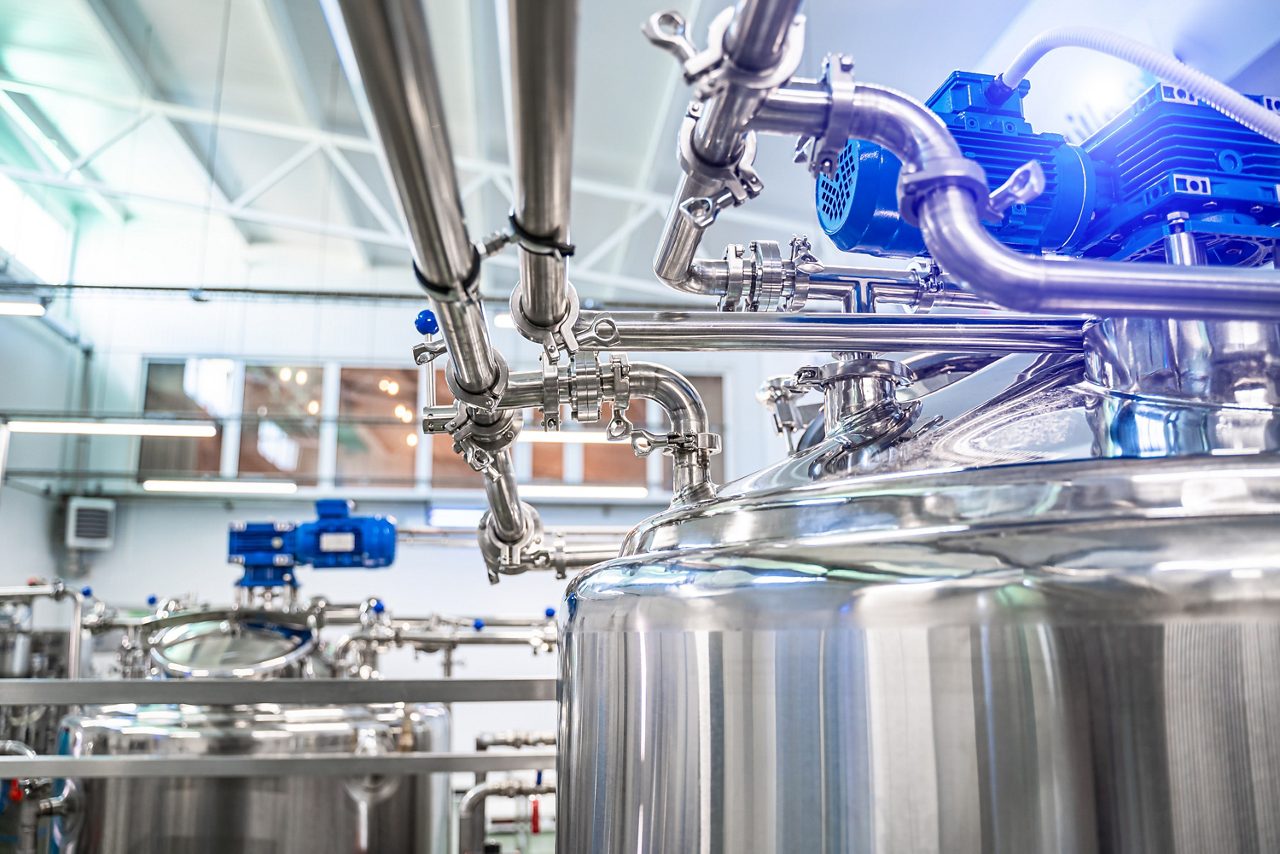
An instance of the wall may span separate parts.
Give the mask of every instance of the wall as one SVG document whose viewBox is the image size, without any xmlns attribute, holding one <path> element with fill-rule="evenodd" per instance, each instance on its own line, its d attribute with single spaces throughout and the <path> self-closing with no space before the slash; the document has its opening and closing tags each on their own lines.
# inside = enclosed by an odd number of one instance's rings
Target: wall
<svg viewBox="0 0 1280 854">
<path fill-rule="evenodd" d="M 41 319 L 0 317 L 0 415 L 21 411 L 58 411 L 77 405 L 82 362 L 81 352 L 58 336 Z M 44 494 L 44 487 L 51 484 L 5 480 L 0 488 L 0 584 L 18 583 L 30 576 L 46 576 L 56 574 L 55 555 L 49 546 L 58 506 L 57 496 Z M 58 437 L 13 435 L 7 460 L 10 468 L 56 468 L 66 464 L 74 452 L 74 441 Z"/>
</svg>

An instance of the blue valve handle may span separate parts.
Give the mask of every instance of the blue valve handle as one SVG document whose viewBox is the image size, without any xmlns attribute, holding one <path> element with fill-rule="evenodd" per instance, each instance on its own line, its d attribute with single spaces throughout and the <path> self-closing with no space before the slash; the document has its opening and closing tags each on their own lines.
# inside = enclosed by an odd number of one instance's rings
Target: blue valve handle
<svg viewBox="0 0 1280 854">
<path fill-rule="evenodd" d="M 428 309 L 423 309 L 417 316 L 415 320 L 415 328 L 422 335 L 427 336 L 436 334 L 439 330 L 439 324 L 434 312 Z"/>
</svg>

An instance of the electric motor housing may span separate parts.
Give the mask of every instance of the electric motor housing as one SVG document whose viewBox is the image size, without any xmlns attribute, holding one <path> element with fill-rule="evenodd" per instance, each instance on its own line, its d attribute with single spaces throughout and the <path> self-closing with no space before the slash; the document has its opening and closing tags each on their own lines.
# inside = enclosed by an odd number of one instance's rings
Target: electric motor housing
<svg viewBox="0 0 1280 854">
<path fill-rule="evenodd" d="M 1268 262 L 1280 237 L 1280 146 L 1220 113 L 1174 85 L 1158 83 L 1078 147 L 1057 134 L 1036 133 L 1023 116 L 1023 101 L 1031 88 L 1026 80 L 1003 102 L 988 97 L 994 77 L 955 71 L 927 102 L 952 132 L 964 155 L 981 164 L 993 191 L 1024 163 L 1035 159 L 1045 171 L 1046 187 L 1040 196 L 1025 204 L 1015 204 L 987 228 L 998 241 L 1018 251 L 1130 260 L 1163 260 L 1163 242 L 1173 215 L 1184 229 L 1196 234 L 1210 264 L 1254 266 Z M 897 195 L 899 160 L 878 144 L 850 140 L 841 155 L 835 175 L 817 180 L 818 221 L 839 249 L 884 257 L 913 257 L 926 252 L 919 230 L 900 219 Z M 1264 107 L 1280 112 L 1280 97 L 1249 96 Z"/>
<path fill-rule="evenodd" d="M 1012 205 L 1000 223 L 986 226 L 995 238 L 1012 248 L 1033 252 L 1066 250 L 1080 240 L 1093 207 L 1096 182 L 1091 161 L 1059 134 L 1036 133 L 1023 115 L 1022 102 L 1031 85 L 1025 80 L 1004 103 L 995 103 L 985 94 L 995 79 L 988 75 L 957 71 L 928 99 L 928 106 L 941 116 L 965 155 L 981 164 L 993 190 L 1005 181 L 1019 167 L 1033 159 L 1041 165 L 1046 177 L 1046 191 L 1029 203 Z M 835 174 L 817 181 L 818 218 L 825 232 L 840 249 L 883 257 L 914 257 L 926 251 L 919 230 L 901 219 L 898 211 L 897 182 L 901 164 L 897 157 L 876 143 L 851 140 L 842 152 Z"/>
</svg>

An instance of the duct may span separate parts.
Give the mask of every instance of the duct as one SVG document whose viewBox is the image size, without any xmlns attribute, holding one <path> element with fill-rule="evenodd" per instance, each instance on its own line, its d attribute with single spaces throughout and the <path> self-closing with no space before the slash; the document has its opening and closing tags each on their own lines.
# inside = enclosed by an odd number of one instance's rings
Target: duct
<svg viewBox="0 0 1280 854">
<path fill-rule="evenodd" d="M 1273 271 L 1220 267 L 1182 267 L 1098 261 L 1054 260 L 1015 253 L 996 242 L 980 224 L 975 194 L 967 187 L 975 182 L 971 171 L 967 180 L 954 170 L 963 159 L 958 147 L 940 119 L 922 103 L 888 88 L 859 84 L 854 88 L 850 136 L 881 143 L 904 162 L 904 179 L 916 187 L 914 200 L 907 198 L 905 214 L 916 213 L 929 253 L 949 277 L 979 297 L 1020 312 L 1169 317 L 1196 319 L 1280 319 L 1280 280 Z M 830 109 L 830 96 L 816 97 L 810 83 L 772 94 L 752 126 L 764 130 L 809 134 Z"/>
<path fill-rule="evenodd" d="M 542 341 L 553 353 L 558 347 L 555 332 L 571 311 L 571 296 L 566 277 L 566 258 L 573 251 L 569 243 L 571 158 L 573 132 L 578 0 L 552 0 L 536 3 L 508 0 L 511 108 L 509 134 L 514 160 L 515 209 L 511 226 L 520 249 L 520 290 L 513 317 L 522 319 L 521 331 L 534 340 Z"/>
<path fill-rule="evenodd" d="M 407 223 L 419 280 L 431 296 L 450 355 L 452 386 L 456 397 L 483 410 L 490 408 L 505 382 L 506 365 L 489 340 L 479 289 L 479 254 L 468 238 L 423 6 L 419 0 L 339 0 L 354 62 L 347 66 L 357 92 L 363 87 Z M 536 522 L 536 512 L 519 501 L 509 449 L 503 448 L 492 451 L 493 466 L 484 484 L 491 508 L 488 534 L 504 545 L 523 542 Z"/>
<path fill-rule="evenodd" d="M 690 275 L 696 251 L 726 193 L 733 205 L 759 193 L 762 185 L 750 166 L 754 158 L 754 139 L 747 134 L 748 124 L 765 97 L 793 73 L 803 47 L 803 19 L 797 15 L 801 0 L 740 0 L 735 10 L 718 17 L 711 27 L 708 50 L 698 55 L 684 34 L 685 21 L 672 13 L 661 13 L 650 20 L 645 32 L 652 41 L 682 58 L 687 79 L 696 84 L 699 97 L 691 106 L 681 131 L 680 156 L 684 174 L 677 188 L 654 259 L 654 272 L 671 288 L 703 296 L 699 279 Z"/>
<path fill-rule="evenodd" d="M 725 350 L 763 350 L 813 352 L 862 351 L 866 352 L 954 350 L 961 341 L 966 351 L 996 353 L 1027 352 L 1081 352 L 1084 319 L 998 315 L 877 315 L 873 314 L 674 312 L 599 312 L 583 311 L 575 334 L 584 350 L 612 348 L 656 352 L 711 352 Z"/>
</svg>

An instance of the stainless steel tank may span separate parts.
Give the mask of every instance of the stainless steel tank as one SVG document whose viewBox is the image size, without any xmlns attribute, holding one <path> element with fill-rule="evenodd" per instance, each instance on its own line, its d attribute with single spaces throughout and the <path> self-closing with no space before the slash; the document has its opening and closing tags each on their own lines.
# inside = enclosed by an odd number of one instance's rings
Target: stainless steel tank
<svg viewBox="0 0 1280 854">
<path fill-rule="evenodd" d="M 450 797 L 447 773 L 380 778 L 300 777 L 108 779 L 71 782 L 72 811 L 57 820 L 53 832 L 60 850 L 71 853 L 190 854 L 209 852 L 260 852 L 264 854 L 311 854 L 315 852 L 416 852 L 434 854 L 450 851 Z M 369 706 L 117 706 L 94 709 L 64 719 L 59 739 L 60 753 L 83 756 L 149 753 L 163 755 L 289 755 L 301 753 L 384 753 L 449 750 L 449 715 L 439 704 L 397 704 Z M 292 678 L 327 671 L 306 613 L 251 613 L 227 608 L 172 615 L 151 630 L 148 646 L 152 670 L 162 677 Z"/>
<path fill-rule="evenodd" d="M 1276 370 L 1267 335 L 1198 324 L 1196 364 L 1179 372 L 1151 329 L 1135 330 L 1122 392 L 1113 372 L 1124 324 L 1103 324 L 1088 359 L 1004 360 L 923 399 L 866 401 L 844 413 L 821 443 L 724 491 L 717 501 L 662 513 L 633 532 L 621 558 L 578 578 L 568 590 L 564 639 L 558 839 L 559 852 L 1175 852 L 1280 851 L 1280 468 Z M 1132 355 L 1139 343 L 1152 354 L 1150 375 Z"/>
</svg>

